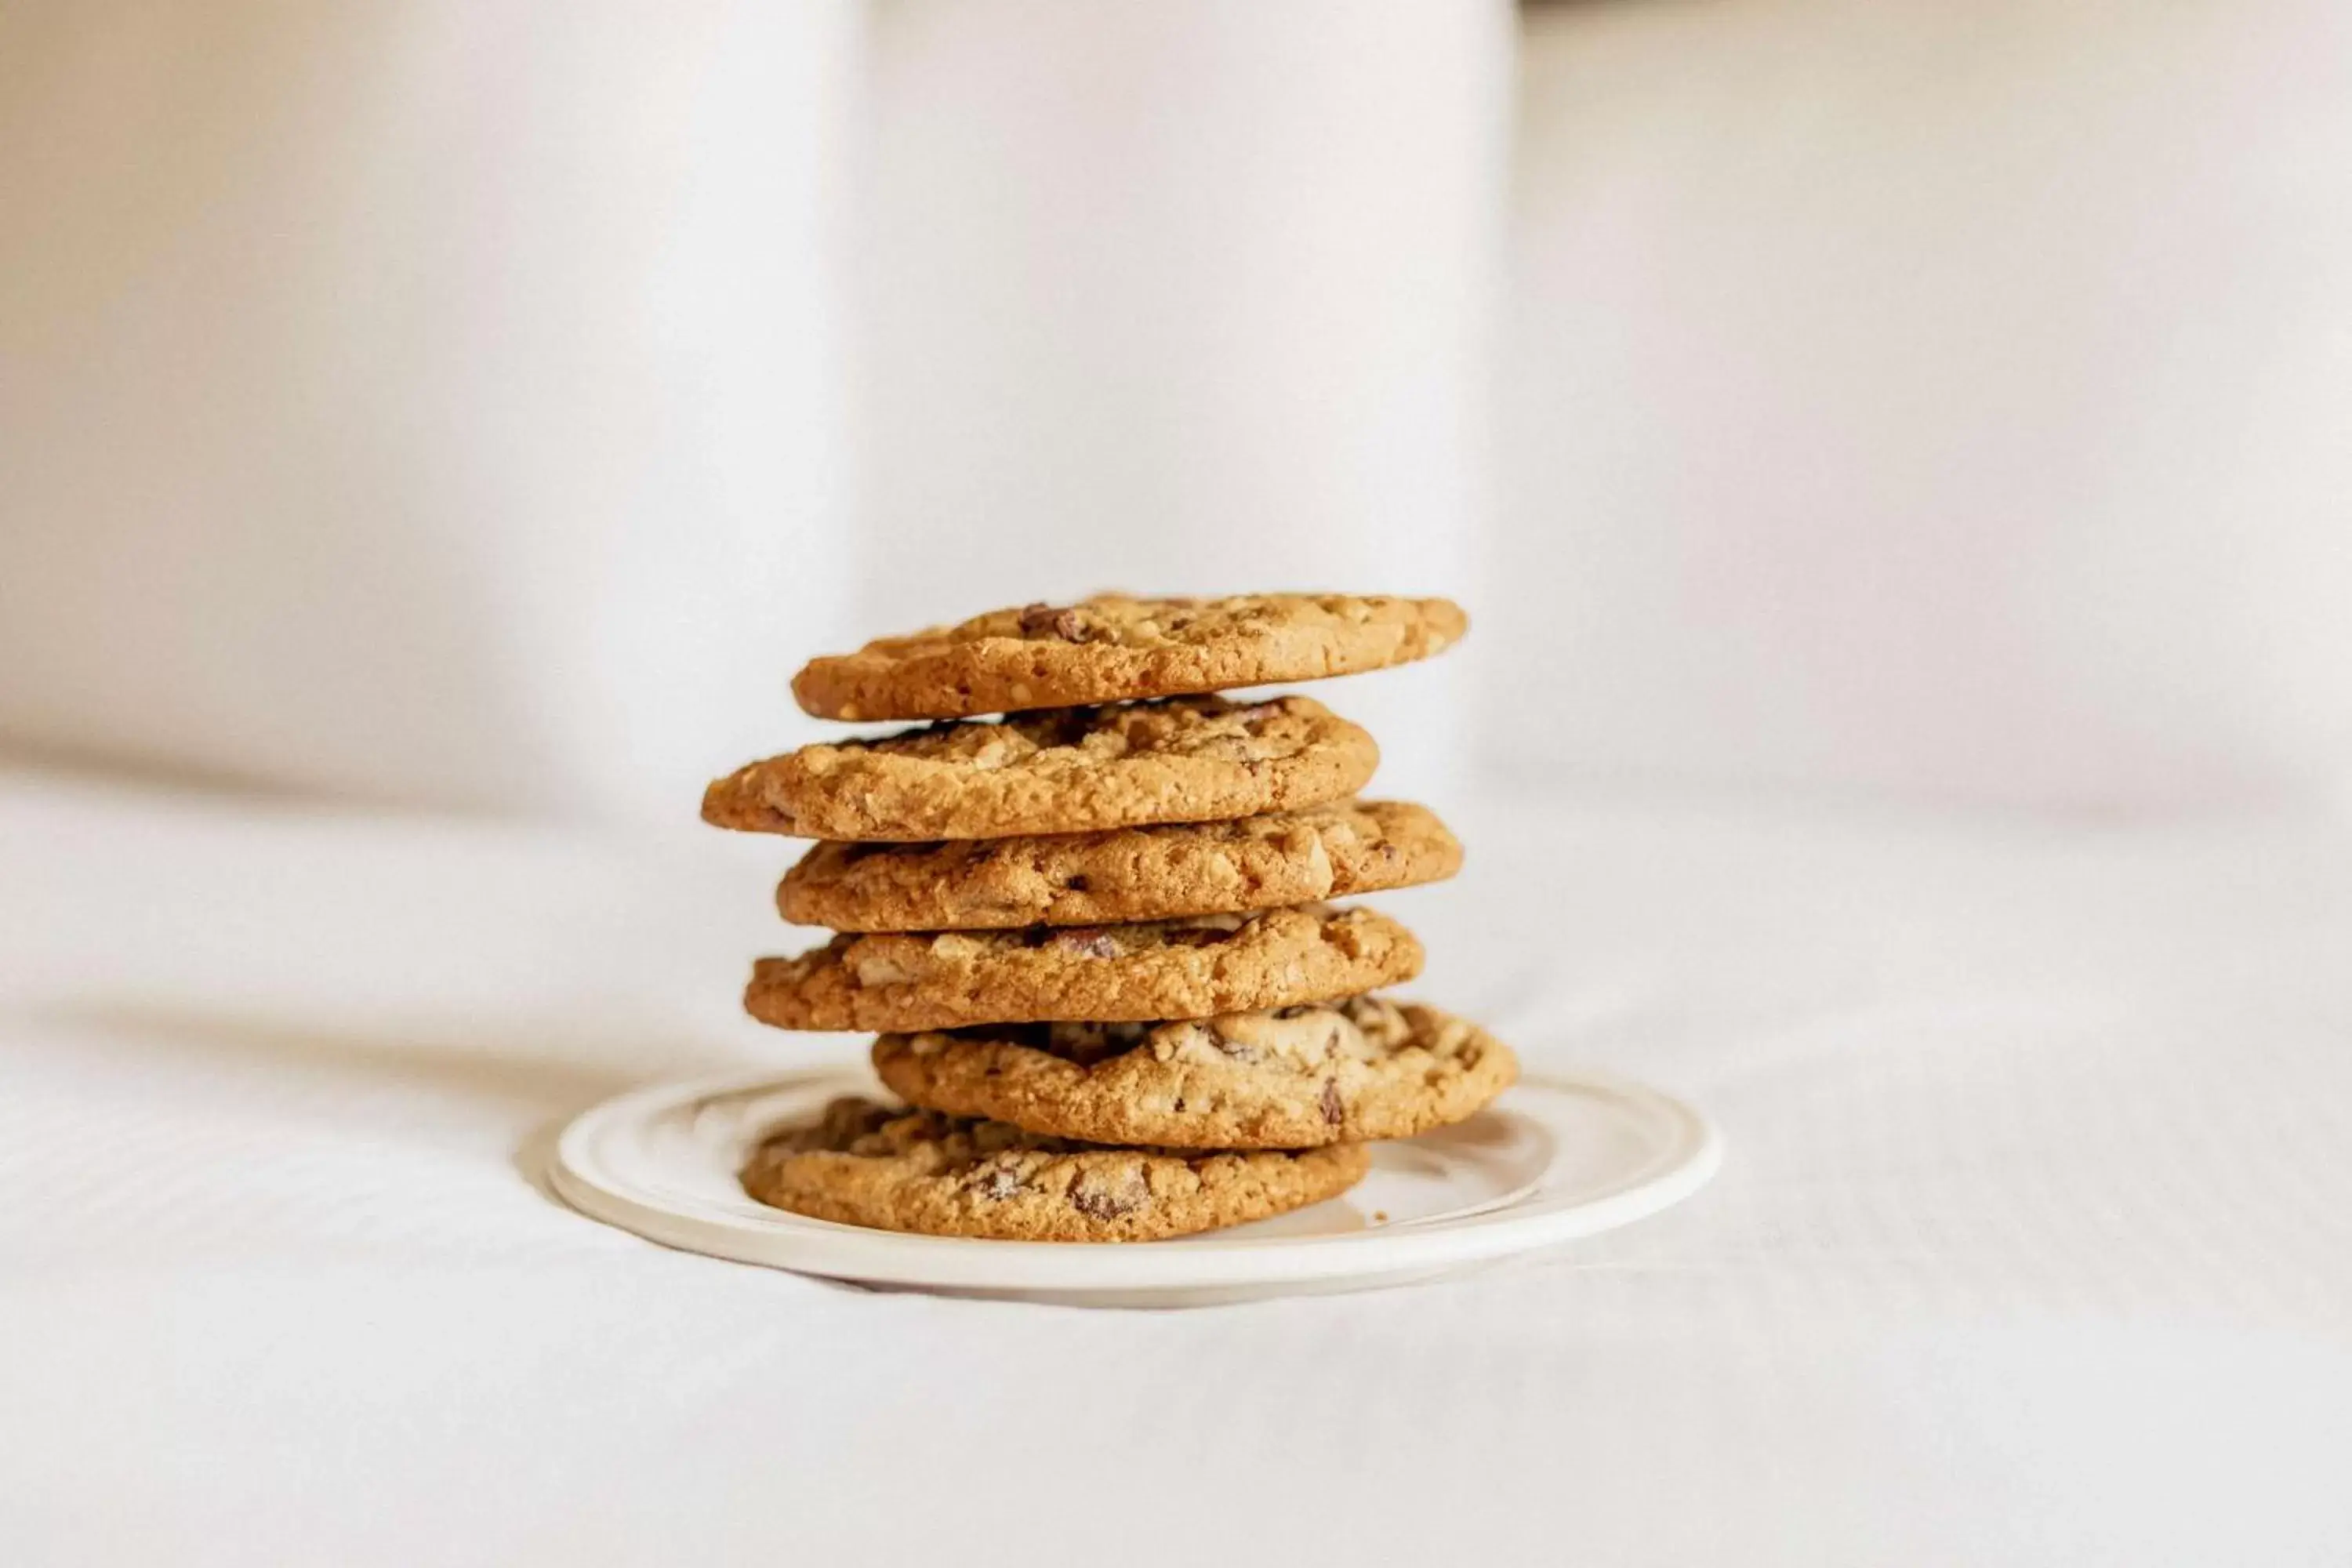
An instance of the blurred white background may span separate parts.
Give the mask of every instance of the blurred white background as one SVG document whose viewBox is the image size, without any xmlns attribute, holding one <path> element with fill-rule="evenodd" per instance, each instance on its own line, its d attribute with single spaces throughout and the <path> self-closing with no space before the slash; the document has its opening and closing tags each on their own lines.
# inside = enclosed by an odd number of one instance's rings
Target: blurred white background
<svg viewBox="0 0 2352 1568">
<path fill-rule="evenodd" d="M 783 688 L 803 656 L 995 604 L 1108 586 L 1208 591 L 1289 585 L 1458 594 L 1480 628 L 1461 658 L 1350 685 L 1340 703 L 1385 736 L 1392 790 L 1491 780 L 1603 791 L 1703 788 L 2128 811 L 2339 804 L 2352 755 L 2352 13 L 2328 0 L 1874 6 L 1825 0 L 1546 6 L 1369 0 L 1108 7 L 1071 0 L 509 6 L 22 0 L 0 11 L 0 743 L 27 755 L 403 803 L 651 823 L 688 820 L 705 775 L 808 736 Z"/>
<path fill-rule="evenodd" d="M 1490 655 L 1531 677 L 1486 710 L 1496 755 L 1594 777 L 1717 781 L 2033 805 L 2235 808 L 2342 797 L 2352 757 L 2352 9 L 2329 0 L 2133 5 L 2125 0 L 1987 0 L 1960 6 L 1754 0 L 1741 4 L 1581 5 L 1540 12 L 1524 55 L 1506 407 L 1509 433 Z"/>
</svg>

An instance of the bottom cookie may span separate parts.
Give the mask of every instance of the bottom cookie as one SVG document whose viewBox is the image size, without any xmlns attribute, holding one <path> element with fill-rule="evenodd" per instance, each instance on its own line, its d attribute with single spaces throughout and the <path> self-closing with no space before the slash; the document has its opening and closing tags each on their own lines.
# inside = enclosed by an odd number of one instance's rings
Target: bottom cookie
<svg viewBox="0 0 2352 1568">
<path fill-rule="evenodd" d="M 886 1106 L 856 1097 L 830 1103 L 818 1123 L 777 1132 L 756 1149 L 740 1175 L 745 1191 L 764 1204 L 813 1217 L 901 1232 L 992 1239 L 1083 1242 L 1143 1241 L 1185 1235 L 1288 1212 L 1343 1193 L 1367 1173 L 1370 1156 L 1360 1144 L 1337 1144 L 1299 1152 L 1219 1152 L 1093 1145 L 1030 1134 L 1003 1123 Z"/>
</svg>

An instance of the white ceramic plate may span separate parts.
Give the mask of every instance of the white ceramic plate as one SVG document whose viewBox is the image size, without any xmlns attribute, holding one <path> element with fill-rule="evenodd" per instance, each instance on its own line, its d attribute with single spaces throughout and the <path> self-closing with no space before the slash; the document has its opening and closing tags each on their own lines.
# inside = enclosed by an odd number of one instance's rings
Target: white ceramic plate
<svg viewBox="0 0 2352 1568">
<path fill-rule="evenodd" d="M 1156 1243 L 1096 1246 L 928 1237 L 845 1226 L 774 1210 L 748 1197 L 736 1178 L 750 1149 L 770 1128 L 814 1114 L 836 1094 L 880 1092 L 864 1072 L 840 1069 L 654 1086 L 607 1101 L 572 1121 L 558 1141 L 549 1177 L 563 1198 L 586 1215 L 682 1250 L 868 1284 L 1090 1305 L 1170 1306 L 1368 1288 L 1412 1280 L 1622 1226 L 1675 1204 L 1704 1184 L 1720 1163 L 1720 1139 L 1707 1120 L 1685 1104 L 1637 1084 L 1585 1073 L 1531 1075 L 1472 1121 L 1419 1138 L 1374 1145 L 1371 1173 L 1347 1194 L 1289 1215 L 1197 1237 Z"/>
</svg>

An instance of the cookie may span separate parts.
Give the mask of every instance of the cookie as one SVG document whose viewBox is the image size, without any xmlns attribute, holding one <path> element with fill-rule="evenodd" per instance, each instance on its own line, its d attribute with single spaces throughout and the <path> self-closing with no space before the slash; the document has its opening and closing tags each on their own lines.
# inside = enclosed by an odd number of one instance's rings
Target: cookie
<svg viewBox="0 0 2352 1568">
<path fill-rule="evenodd" d="M 777 890 L 778 910 L 788 921 L 852 931 L 945 931 L 1126 922 L 1260 910 L 1441 880 L 1460 869 L 1463 847 L 1433 813 L 1417 804 L 1350 801 L 1223 822 L 1150 826 L 1096 833 L 909 844 L 818 843 L 787 872 Z"/>
<path fill-rule="evenodd" d="M 793 679 L 800 706 L 814 716 L 855 721 L 947 718 L 1121 701 L 1343 675 L 1416 660 L 1440 652 L 1466 633 L 1468 617 L 1448 599 L 1286 594 L 1202 599 L 1099 595 L 1068 605 L 1036 605 L 992 612 L 953 626 L 871 642 L 856 653 L 814 658 Z"/>
<path fill-rule="evenodd" d="M 994 721 L 948 723 L 872 740 L 818 744 L 745 767 L 708 787 L 701 815 L 713 826 L 842 840 L 941 840 L 1095 831 L 1146 824 L 1213 820 L 1318 805 L 1355 794 L 1377 767 L 1378 750 L 1370 734 L 1307 699 L 1288 696 L 1250 705 L 1195 696 L 1123 707 L 1061 709 Z"/>
<path fill-rule="evenodd" d="M 1515 1054 L 1476 1026 L 1423 1005 L 1360 996 L 1338 1005 L 1157 1024 L 988 1026 L 945 1032 L 884 1035 L 873 1047 L 873 1062 L 887 1087 L 915 1103 L 953 1114 L 991 1117 L 1045 1135 L 1213 1148 L 1288 1148 L 1409 1136 L 1471 1117 L 1517 1079 Z"/>
<path fill-rule="evenodd" d="M 868 1031 L 939 1029 L 974 1024 L 1045 1020 L 1151 1020 L 1269 1008 L 1344 996 L 1416 975 L 1423 960 L 1420 943 L 1402 924 L 1370 909 L 1312 905 L 1249 914 L 1216 915 L 1151 923 L 971 932 L 846 934 L 797 957 L 759 959 L 745 995 L 746 1010 L 765 1024 L 791 1029 Z"/>
<path fill-rule="evenodd" d="M 1030 1134 L 1000 1123 L 890 1108 L 856 1098 L 830 1104 L 819 1123 L 775 1136 L 758 1147 L 740 1175 L 746 1192 L 772 1206 L 827 1220 L 896 1231 L 993 1239 L 1080 1242 L 1144 1241 L 1189 1234 L 1289 1212 L 1345 1192 L 1366 1173 L 1370 1158 L 1359 1145 L 1339 1145 L 1299 1152 L 1229 1152 L 1092 1146 Z"/>
</svg>

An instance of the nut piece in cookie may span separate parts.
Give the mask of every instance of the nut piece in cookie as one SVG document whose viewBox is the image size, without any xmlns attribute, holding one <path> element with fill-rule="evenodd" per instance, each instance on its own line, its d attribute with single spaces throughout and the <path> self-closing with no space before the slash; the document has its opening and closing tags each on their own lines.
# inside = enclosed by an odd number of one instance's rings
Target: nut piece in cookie
<svg viewBox="0 0 2352 1568">
<path fill-rule="evenodd" d="M 942 723 L 872 740 L 818 744 L 747 766 L 709 786 L 701 815 L 716 826 L 844 840 L 940 840 L 1087 832 L 1159 823 L 1208 821 L 1304 808 L 1343 798 L 1362 786 L 1378 763 L 1378 749 L 1368 733 L 1307 698 L 1284 697 L 1245 705 L 1213 697 L 1192 697 L 1116 707 L 1053 710 L 999 721 Z"/>
<path fill-rule="evenodd" d="M 1300 1152 L 1237 1152 L 1097 1146 L 1026 1133 L 1001 1123 L 908 1110 L 848 1097 L 833 1102 L 814 1123 L 777 1132 L 756 1149 L 740 1176 L 747 1193 L 770 1205 L 839 1223 L 940 1236 L 1039 1241 L 1140 1241 L 1189 1234 L 1284 1213 L 1339 1194 L 1362 1177 L 1370 1160 L 1360 1145 L 1339 1145 Z"/>
<path fill-rule="evenodd" d="M 1003 1021 L 1195 1017 L 1337 998 L 1412 977 L 1423 964 L 1422 946 L 1407 929 L 1377 910 L 1316 904 L 1246 914 L 1217 914 L 1148 923 L 975 931 L 845 934 L 797 957 L 761 959 L 745 994 L 746 1011 L 775 1027 L 824 1030 L 920 1030 Z"/>
<path fill-rule="evenodd" d="M 814 716 L 855 721 L 944 718 L 1139 700 L 1336 676 L 1400 664 L 1442 652 L 1467 632 L 1467 616 L 1449 599 L 1375 595 L 1280 594 L 1205 598 L 1145 598 L 1107 593 L 1067 605 L 1040 604 L 991 612 L 953 626 L 871 642 L 856 653 L 815 658 L 792 682 L 801 707 Z"/>
<path fill-rule="evenodd" d="M 1464 858 L 1460 843 L 1432 811 L 1409 802 L 1349 801 L 1222 822 L 1157 825 L 1091 833 L 902 844 L 820 842 L 787 872 L 777 890 L 777 906 L 786 921 L 850 931 L 940 931 L 1119 923 L 1261 910 L 1437 881 L 1456 874 Z"/>
<path fill-rule="evenodd" d="M 1041 1134 L 1210 1148 L 1284 1148 L 1407 1136 L 1468 1119 L 1517 1079 L 1517 1059 L 1508 1047 L 1473 1024 L 1423 1005 L 1361 995 L 1338 1004 L 1159 1023 L 1000 1025 L 881 1037 L 872 1053 L 883 1083 L 914 1103 L 957 1114 L 992 1117 Z"/>
</svg>

